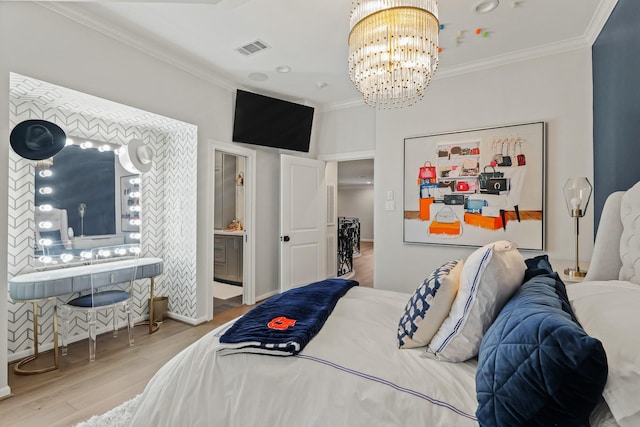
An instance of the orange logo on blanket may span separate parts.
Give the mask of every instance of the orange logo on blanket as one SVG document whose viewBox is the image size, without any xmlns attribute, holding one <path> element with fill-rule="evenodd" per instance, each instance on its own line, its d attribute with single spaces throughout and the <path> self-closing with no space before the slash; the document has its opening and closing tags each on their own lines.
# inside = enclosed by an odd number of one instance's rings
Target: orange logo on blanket
<svg viewBox="0 0 640 427">
<path fill-rule="evenodd" d="M 277 317 L 272 320 L 267 324 L 268 328 L 272 329 L 281 330 L 285 330 L 289 328 L 294 326 L 296 322 L 296 320 L 287 318 L 283 316 L 279 317 Z"/>
</svg>

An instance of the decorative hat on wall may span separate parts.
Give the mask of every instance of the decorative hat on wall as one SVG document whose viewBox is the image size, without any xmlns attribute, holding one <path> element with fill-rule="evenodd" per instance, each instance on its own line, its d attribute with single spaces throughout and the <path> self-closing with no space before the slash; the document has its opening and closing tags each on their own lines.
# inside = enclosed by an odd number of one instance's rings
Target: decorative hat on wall
<svg viewBox="0 0 640 427">
<path fill-rule="evenodd" d="M 131 173 L 139 174 L 148 172 L 151 169 L 153 161 L 153 154 L 152 149 L 141 140 L 137 139 L 132 139 L 125 148 L 120 152 L 119 156 L 120 162 L 124 169 Z"/>
<path fill-rule="evenodd" d="M 11 146 L 16 153 L 22 157 L 32 160 L 43 160 L 51 157 L 58 153 L 66 145 L 66 134 L 59 126 L 51 122 L 43 120 L 25 120 L 14 127 L 10 135 L 10 142 Z"/>
</svg>

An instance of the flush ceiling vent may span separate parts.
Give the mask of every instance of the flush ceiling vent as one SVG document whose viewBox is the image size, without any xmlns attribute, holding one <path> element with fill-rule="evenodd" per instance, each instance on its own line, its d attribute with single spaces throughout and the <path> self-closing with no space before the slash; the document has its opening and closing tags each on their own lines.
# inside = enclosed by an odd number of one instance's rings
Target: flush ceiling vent
<svg viewBox="0 0 640 427">
<path fill-rule="evenodd" d="M 235 50 L 246 56 L 252 55 L 269 48 L 267 44 L 260 40 L 255 41 L 247 44 L 240 47 Z"/>
</svg>

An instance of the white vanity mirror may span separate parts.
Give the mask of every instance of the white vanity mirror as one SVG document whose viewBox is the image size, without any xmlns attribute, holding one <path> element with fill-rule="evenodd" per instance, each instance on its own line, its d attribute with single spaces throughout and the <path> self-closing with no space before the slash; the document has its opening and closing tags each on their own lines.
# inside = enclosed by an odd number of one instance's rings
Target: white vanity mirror
<svg viewBox="0 0 640 427">
<path fill-rule="evenodd" d="M 119 153 L 126 148 L 120 145 L 70 137 L 65 147 L 52 158 L 36 162 L 35 175 L 35 254 L 42 253 L 44 243 L 65 251 L 55 251 L 80 258 L 83 252 L 97 247 L 140 243 L 141 208 L 140 204 L 141 188 L 141 180 L 139 175 L 130 173 L 121 165 Z M 54 257 L 45 257 L 53 266 L 68 264 Z"/>
</svg>

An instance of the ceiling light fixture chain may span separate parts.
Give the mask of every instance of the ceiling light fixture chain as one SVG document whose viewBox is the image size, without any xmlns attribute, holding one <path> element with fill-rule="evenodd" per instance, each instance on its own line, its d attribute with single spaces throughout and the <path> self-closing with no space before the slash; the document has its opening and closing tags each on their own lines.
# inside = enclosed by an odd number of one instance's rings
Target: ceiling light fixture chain
<svg viewBox="0 0 640 427">
<path fill-rule="evenodd" d="M 349 76 L 357 88 L 363 95 L 365 103 L 376 108 L 390 108 L 411 106 L 421 99 L 438 65 L 438 43 L 439 25 L 437 0 L 353 0 L 350 22 L 349 47 Z"/>
</svg>

